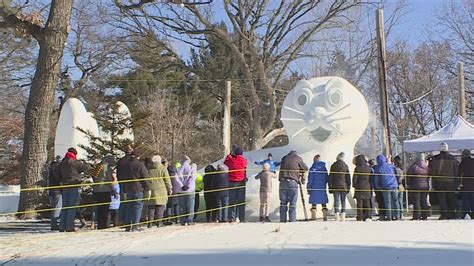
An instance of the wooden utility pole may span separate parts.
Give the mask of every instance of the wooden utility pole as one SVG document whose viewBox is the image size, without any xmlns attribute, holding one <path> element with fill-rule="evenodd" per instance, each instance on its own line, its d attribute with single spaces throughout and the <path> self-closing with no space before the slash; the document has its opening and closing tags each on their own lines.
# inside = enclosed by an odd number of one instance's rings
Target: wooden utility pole
<svg viewBox="0 0 474 266">
<path fill-rule="evenodd" d="M 386 78 L 387 73 L 386 66 L 385 36 L 384 29 L 384 17 L 382 9 L 378 9 L 376 14 L 377 36 L 378 58 L 378 74 L 379 78 L 380 100 L 381 113 L 382 123 L 384 130 L 383 134 L 385 143 L 384 152 L 387 156 L 391 154 L 391 138 L 389 122 L 388 115 L 389 114 L 388 109 L 387 81 Z"/>
<path fill-rule="evenodd" d="M 464 118 L 468 117 L 467 116 L 466 109 L 465 88 L 464 70 L 464 66 L 463 62 L 459 62 L 458 65 L 458 77 L 459 97 L 459 105 L 458 103 L 459 108 L 458 113 Z"/>
<path fill-rule="evenodd" d="M 223 127 L 223 140 L 224 152 L 224 156 L 230 154 L 231 148 L 231 94 L 231 81 L 226 81 L 226 91 L 224 105 Z"/>
</svg>

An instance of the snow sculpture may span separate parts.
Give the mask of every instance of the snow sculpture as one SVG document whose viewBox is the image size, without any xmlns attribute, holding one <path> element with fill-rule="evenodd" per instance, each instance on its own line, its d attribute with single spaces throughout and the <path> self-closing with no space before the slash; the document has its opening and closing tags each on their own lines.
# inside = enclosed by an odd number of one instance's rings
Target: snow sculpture
<svg viewBox="0 0 474 266">
<path fill-rule="evenodd" d="M 314 155 L 320 154 L 323 161 L 325 161 L 328 169 L 335 160 L 338 153 L 344 152 L 346 162 L 351 169 L 353 168 L 352 161 L 355 145 L 366 129 L 369 117 L 368 106 L 364 96 L 350 83 L 341 77 L 329 76 L 299 81 L 293 90 L 289 92 L 282 105 L 281 118 L 289 139 L 289 144 L 285 146 L 246 152 L 244 154 L 249 163 L 247 190 L 247 202 L 252 216 L 258 216 L 259 188 L 259 182 L 253 178 L 260 168 L 252 162 L 265 159 L 268 153 L 272 153 L 275 161 L 279 160 L 290 151 L 296 150 L 310 168 Z M 279 212 L 278 187 L 278 181 L 273 181 L 273 188 L 272 211 L 273 216 Z M 299 218 L 303 217 L 301 199 L 299 199 L 298 214 Z M 222 163 L 222 159 L 214 164 Z M 305 195 L 306 201 L 309 196 Z M 328 207 L 332 207 L 331 202 Z"/>
<path fill-rule="evenodd" d="M 97 123 L 91 114 L 87 112 L 83 103 L 79 100 L 75 98 L 70 98 L 63 104 L 56 130 L 54 150 L 55 156 L 61 156 L 61 159 L 66 153 L 68 148 L 75 147 L 78 151 L 78 159 L 87 159 L 87 154 L 85 150 L 79 147 L 79 144 L 88 145 L 89 141 L 87 135 L 79 131 L 77 128 L 79 128 L 93 132 L 98 134 L 98 128 Z"/>
<path fill-rule="evenodd" d="M 86 111 L 84 104 L 79 100 L 75 98 L 70 98 L 63 104 L 56 130 L 55 144 L 54 149 L 54 154 L 63 157 L 66 153 L 68 148 L 75 147 L 78 151 L 78 159 L 87 159 L 87 154 L 85 150 L 79 147 L 81 146 L 79 145 L 90 146 L 88 136 L 77 129 L 80 128 L 91 133 L 95 136 L 107 137 L 110 138 L 110 136 L 103 136 L 104 133 L 101 131 L 92 113 Z M 119 112 L 122 116 L 131 117 L 131 114 L 128 107 L 121 101 L 117 102 Z M 127 129 L 120 137 L 124 139 L 129 139 L 133 141 L 134 137 L 132 129 Z"/>
</svg>

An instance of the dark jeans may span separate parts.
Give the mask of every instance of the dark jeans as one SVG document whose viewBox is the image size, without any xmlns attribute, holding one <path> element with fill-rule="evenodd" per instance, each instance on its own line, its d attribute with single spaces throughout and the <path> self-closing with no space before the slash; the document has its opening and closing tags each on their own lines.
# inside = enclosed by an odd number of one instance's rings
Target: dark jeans
<svg viewBox="0 0 474 266">
<path fill-rule="evenodd" d="M 229 205 L 233 206 L 229 208 L 229 217 L 232 221 L 236 221 L 237 216 L 241 222 L 245 222 L 245 209 L 246 191 L 245 182 L 229 182 Z M 242 185 L 242 188 L 235 188 L 237 187 L 241 187 Z M 236 206 L 234 206 L 238 204 L 240 205 Z"/>
<path fill-rule="evenodd" d="M 280 222 L 287 222 L 287 220 L 291 222 L 296 222 L 296 210 L 298 195 L 298 183 L 294 180 L 286 179 L 282 179 L 280 182 L 279 192 L 280 204 Z"/>
<path fill-rule="evenodd" d="M 385 205 L 383 197 L 382 191 L 375 191 L 376 199 L 378 210 L 379 217 L 383 218 L 384 216 L 385 218 Z"/>
<path fill-rule="evenodd" d="M 429 211 L 427 199 L 428 195 L 428 190 L 424 191 L 410 192 L 411 198 L 413 205 L 413 219 L 416 220 L 421 219 L 425 219 L 428 217 L 428 213 Z"/>
<path fill-rule="evenodd" d="M 186 223 L 192 223 L 193 221 L 194 215 L 195 197 L 194 193 L 188 193 L 186 194 L 178 194 L 180 213 L 179 211 L 180 221 L 181 225 L 184 225 Z"/>
<path fill-rule="evenodd" d="M 127 202 L 123 205 L 125 205 L 125 218 L 124 223 L 125 225 L 136 226 L 140 223 L 140 220 L 143 208 L 144 202 L 143 204 L 143 199 L 144 193 L 142 192 L 128 192 L 127 194 L 126 192 L 127 198 L 127 200 L 132 200 L 131 202 Z"/>
<path fill-rule="evenodd" d="M 344 212 L 345 212 L 346 206 L 346 192 L 336 191 L 334 193 L 333 191 L 334 201 L 334 209 L 335 213 Z M 338 207 L 341 206 L 341 209 Z"/>
<path fill-rule="evenodd" d="M 449 219 L 453 219 L 455 218 L 456 206 L 456 196 L 454 192 L 437 192 L 435 191 L 437 195 L 439 203 L 441 217 Z"/>
<path fill-rule="evenodd" d="M 119 222 L 119 210 L 117 209 L 110 209 L 108 212 L 108 216 L 107 221 L 112 221 L 113 225 L 113 227 L 117 227 Z M 108 225 L 109 227 L 109 224 Z"/>
<path fill-rule="evenodd" d="M 229 197 L 227 196 L 223 196 L 218 198 L 217 197 L 216 207 L 219 208 L 218 213 L 218 217 L 217 217 L 220 222 L 227 222 L 228 220 L 228 210 L 227 206 L 229 205 Z"/>
<path fill-rule="evenodd" d="M 164 213 L 166 208 L 165 205 L 150 205 L 148 206 L 147 207 L 147 216 L 148 224 L 149 228 L 154 222 L 156 224 L 162 222 Z"/>
<path fill-rule="evenodd" d="M 219 218 L 217 217 L 219 212 L 218 210 L 214 210 L 217 206 L 215 197 L 214 192 L 206 192 L 205 190 L 204 197 L 206 209 L 206 222 L 215 221 Z"/>
<path fill-rule="evenodd" d="M 357 203 L 357 220 L 360 221 L 364 221 L 367 219 L 371 219 L 371 198 L 367 198 L 369 199 L 356 199 Z"/>
<path fill-rule="evenodd" d="M 51 230 L 59 230 L 59 226 L 58 222 L 59 222 L 62 205 L 62 196 L 58 190 L 57 192 L 51 193 L 49 196 L 50 204 L 52 209 L 54 209 L 55 210 L 51 210 L 50 218 Z"/>
<path fill-rule="evenodd" d="M 178 222 L 179 208 L 179 204 L 174 204 L 174 200 L 172 203 L 168 202 L 167 206 L 166 213 L 165 217 L 168 218 L 168 222 L 172 222 L 173 220 L 176 224 Z"/>
<path fill-rule="evenodd" d="M 387 219 L 398 219 L 398 193 L 397 189 L 393 189 L 391 190 L 387 189 L 382 192 L 384 201 L 385 211 L 385 215 Z"/>
<path fill-rule="evenodd" d="M 101 204 L 96 206 L 97 214 L 97 229 L 105 229 L 107 228 L 109 223 L 108 218 L 109 207 L 111 199 L 110 192 L 94 192 L 94 196 L 96 203 Z"/>
<path fill-rule="evenodd" d="M 194 215 L 193 220 L 196 220 L 197 218 L 198 213 L 200 205 L 200 192 L 198 192 L 196 191 L 194 195 L 195 195 L 194 206 Z"/>
<path fill-rule="evenodd" d="M 80 202 L 80 195 L 78 187 L 73 187 L 71 188 L 66 188 L 62 189 L 62 204 L 63 209 L 61 210 L 60 221 L 60 230 L 69 231 L 74 231 L 74 222 L 76 214 L 77 208 Z"/>
<path fill-rule="evenodd" d="M 474 219 L 473 215 L 474 213 L 474 192 L 462 192 L 462 199 L 463 205 L 462 203 L 463 209 L 463 217 L 467 214 L 468 214 Z"/>
</svg>

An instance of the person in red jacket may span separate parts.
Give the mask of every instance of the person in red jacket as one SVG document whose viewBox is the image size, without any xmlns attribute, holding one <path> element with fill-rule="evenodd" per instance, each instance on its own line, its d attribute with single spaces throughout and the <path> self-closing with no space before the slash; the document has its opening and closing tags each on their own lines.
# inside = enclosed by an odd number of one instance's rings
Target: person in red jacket
<svg viewBox="0 0 474 266">
<path fill-rule="evenodd" d="M 225 159 L 224 164 L 228 167 L 229 171 L 228 175 L 229 179 L 229 205 L 231 206 L 229 212 L 229 222 L 235 222 L 238 216 L 240 222 L 245 222 L 245 206 L 246 190 L 245 186 L 247 180 L 246 173 L 248 161 L 244 157 L 242 148 L 236 148 L 233 153 L 229 154 Z"/>
</svg>

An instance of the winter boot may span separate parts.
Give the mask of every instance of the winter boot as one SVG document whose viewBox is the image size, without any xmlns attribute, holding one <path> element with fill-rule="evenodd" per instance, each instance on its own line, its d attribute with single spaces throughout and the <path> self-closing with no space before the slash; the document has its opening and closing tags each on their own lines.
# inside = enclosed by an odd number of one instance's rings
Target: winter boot
<svg viewBox="0 0 474 266">
<path fill-rule="evenodd" d="M 317 209 L 313 207 L 313 208 L 310 209 L 311 215 L 311 220 L 314 220 L 312 221 L 316 220 L 316 217 Z"/>
<path fill-rule="evenodd" d="M 323 208 L 322 212 L 323 214 L 323 221 L 327 221 L 328 215 L 328 209 L 327 208 Z"/>
<path fill-rule="evenodd" d="M 265 222 L 265 218 L 262 216 L 260 216 L 259 221 L 261 222 Z"/>
<path fill-rule="evenodd" d="M 265 218 L 265 222 L 271 222 L 271 221 L 268 216 L 266 217 Z"/>
<path fill-rule="evenodd" d="M 336 212 L 335 215 L 335 221 L 340 221 L 340 216 L 338 212 Z"/>
<path fill-rule="evenodd" d="M 346 214 L 347 213 L 343 212 L 341 214 L 341 221 L 344 222 L 345 222 L 346 218 Z"/>
</svg>

